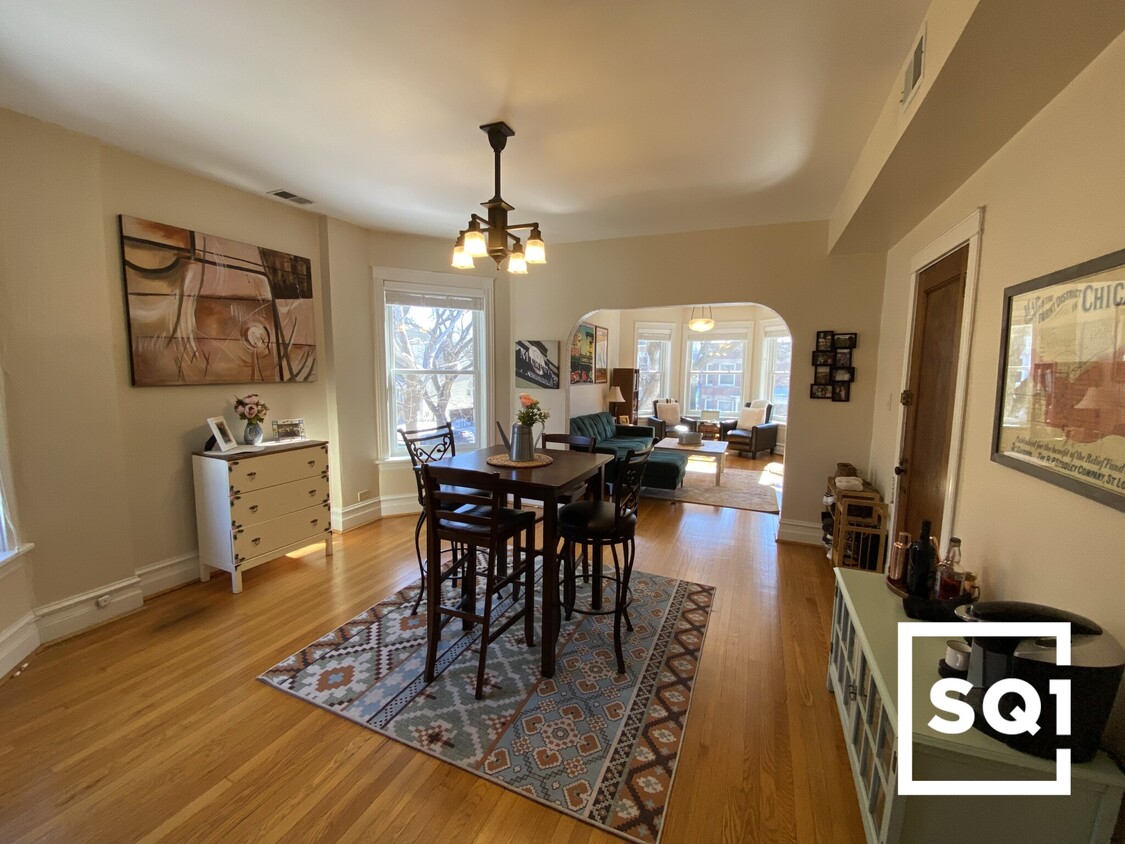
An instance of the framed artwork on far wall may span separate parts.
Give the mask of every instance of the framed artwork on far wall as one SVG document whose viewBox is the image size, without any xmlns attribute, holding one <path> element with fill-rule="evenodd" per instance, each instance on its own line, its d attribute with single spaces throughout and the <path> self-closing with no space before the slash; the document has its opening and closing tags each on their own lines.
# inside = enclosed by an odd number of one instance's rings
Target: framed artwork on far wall
<svg viewBox="0 0 1125 844">
<path fill-rule="evenodd" d="M 594 370 L 594 383 L 608 383 L 608 329 L 600 326 L 595 326 Z"/>
<path fill-rule="evenodd" d="M 834 332 L 831 330 L 816 331 L 816 351 L 831 351 L 834 346 L 833 344 Z"/>
<path fill-rule="evenodd" d="M 831 367 L 827 366 L 816 366 L 814 369 L 814 385 L 826 385 L 831 383 L 832 379 L 831 375 L 832 371 Z"/>
<path fill-rule="evenodd" d="M 559 363 L 559 341 L 529 340 L 517 340 L 515 351 L 515 386 L 521 388 L 559 389 L 560 385 Z"/>
<path fill-rule="evenodd" d="M 857 348 L 858 334 L 854 332 L 848 333 L 835 333 L 833 339 L 833 347 L 837 349 L 852 349 Z"/>
<path fill-rule="evenodd" d="M 831 397 L 834 402 L 850 402 L 850 382 L 836 382 L 831 385 Z"/>
<path fill-rule="evenodd" d="M 815 399 L 832 399 L 832 385 L 828 384 L 814 384 L 810 386 L 810 398 Z"/>
<path fill-rule="evenodd" d="M 570 345 L 570 384 L 588 384 L 593 383 L 594 334 L 594 326 L 584 323 L 580 323 L 571 338 Z"/>
<path fill-rule="evenodd" d="M 833 366 L 835 361 L 833 350 L 828 350 L 815 350 L 812 354 L 812 364 L 815 366 Z"/>
</svg>

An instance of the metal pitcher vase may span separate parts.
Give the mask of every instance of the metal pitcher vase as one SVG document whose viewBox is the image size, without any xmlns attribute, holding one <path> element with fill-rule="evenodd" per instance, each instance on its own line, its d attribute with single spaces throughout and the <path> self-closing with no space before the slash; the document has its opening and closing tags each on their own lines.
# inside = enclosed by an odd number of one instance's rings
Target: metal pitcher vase
<svg viewBox="0 0 1125 844">
<path fill-rule="evenodd" d="M 512 424 L 511 435 L 511 442 L 509 456 L 512 461 L 519 462 L 533 461 L 535 454 L 534 449 L 533 428 L 516 422 Z"/>
</svg>

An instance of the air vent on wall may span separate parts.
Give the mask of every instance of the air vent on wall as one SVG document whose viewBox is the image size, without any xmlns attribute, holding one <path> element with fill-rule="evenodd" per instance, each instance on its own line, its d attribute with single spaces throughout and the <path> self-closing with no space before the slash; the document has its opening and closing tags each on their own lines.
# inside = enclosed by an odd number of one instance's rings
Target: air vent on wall
<svg viewBox="0 0 1125 844">
<path fill-rule="evenodd" d="M 923 77 L 923 72 L 925 52 L 925 29 L 923 28 L 912 50 L 905 67 L 901 101 L 904 108 L 909 103 L 920 84 Z"/>
<path fill-rule="evenodd" d="M 283 189 L 279 189 L 268 192 L 269 194 L 288 201 L 301 205 L 306 205 L 313 204 L 313 201 Z"/>
</svg>

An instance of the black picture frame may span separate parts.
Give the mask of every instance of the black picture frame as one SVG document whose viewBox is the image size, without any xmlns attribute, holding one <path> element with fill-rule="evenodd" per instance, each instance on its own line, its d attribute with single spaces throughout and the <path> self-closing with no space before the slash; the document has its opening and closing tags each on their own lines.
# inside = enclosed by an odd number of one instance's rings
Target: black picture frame
<svg viewBox="0 0 1125 844">
<path fill-rule="evenodd" d="M 831 370 L 831 381 L 833 384 L 846 382 L 851 384 L 855 379 L 855 371 L 854 367 L 833 367 Z"/>
<path fill-rule="evenodd" d="M 850 388 L 851 384 L 848 382 L 836 382 L 831 387 L 831 397 L 833 402 L 850 402 Z"/>
<path fill-rule="evenodd" d="M 832 385 L 828 384 L 814 384 L 810 386 L 810 399 L 832 399 Z"/>
<path fill-rule="evenodd" d="M 993 432 L 990 460 L 1125 513 L 1125 473 L 1115 468 L 1125 465 L 1125 370 L 1125 340 L 1119 327 L 1125 324 L 1125 248 L 1009 287 L 1004 290 Z"/>
<path fill-rule="evenodd" d="M 838 349 L 853 349 L 857 347 L 858 339 L 858 334 L 855 332 L 850 332 L 846 333 L 835 333 L 833 339 L 833 348 Z"/>
<path fill-rule="evenodd" d="M 832 382 L 832 368 L 828 366 L 816 366 L 814 369 L 814 376 L 813 385 L 830 385 Z"/>
<path fill-rule="evenodd" d="M 834 331 L 830 330 L 822 330 L 816 332 L 816 350 L 821 351 L 831 351 L 834 347 Z"/>
<path fill-rule="evenodd" d="M 833 360 L 831 365 L 837 368 L 850 368 L 853 366 L 852 359 L 852 352 L 851 348 L 837 348 L 833 353 Z"/>
<path fill-rule="evenodd" d="M 831 350 L 820 351 L 815 349 L 812 353 L 812 366 L 832 366 L 834 363 L 834 352 Z"/>
</svg>

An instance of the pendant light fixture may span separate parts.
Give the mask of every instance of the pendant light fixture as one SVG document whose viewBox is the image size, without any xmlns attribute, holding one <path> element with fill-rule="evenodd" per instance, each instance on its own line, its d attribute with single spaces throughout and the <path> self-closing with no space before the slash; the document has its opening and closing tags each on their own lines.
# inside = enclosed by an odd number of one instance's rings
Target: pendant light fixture
<svg viewBox="0 0 1125 844">
<path fill-rule="evenodd" d="M 710 306 L 693 306 L 691 316 L 687 323 L 689 328 L 693 331 L 703 333 L 711 330 L 715 324 Z"/>
<path fill-rule="evenodd" d="M 515 209 L 501 198 L 501 154 L 508 138 L 514 136 L 514 132 L 506 123 L 498 122 L 483 125 L 479 127 L 488 137 L 490 145 L 494 152 L 494 168 L 495 186 L 494 197 L 480 204 L 487 209 L 487 219 L 476 214 L 471 215 L 467 228 L 459 233 L 453 252 L 452 267 L 462 269 L 473 268 L 475 257 L 491 256 L 499 269 L 504 259 L 508 260 L 507 271 L 512 274 L 527 274 L 527 264 L 546 264 L 545 248 L 538 222 L 508 225 L 507 214 Z M 521 229 L 530 229 L 526 245 L 512 231 Z"/>
</svg>

